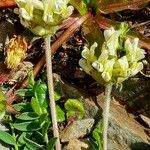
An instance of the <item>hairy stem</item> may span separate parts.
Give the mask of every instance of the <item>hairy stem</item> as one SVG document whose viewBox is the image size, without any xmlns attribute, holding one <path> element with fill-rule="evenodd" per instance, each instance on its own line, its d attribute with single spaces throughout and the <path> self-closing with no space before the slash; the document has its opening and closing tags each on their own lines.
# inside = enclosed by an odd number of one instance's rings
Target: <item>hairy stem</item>
<svg viewBox="0 0 150 150">
<path fill-rule="evenodd" d="M 110 83 L 106 85 L 105 88 L 105 100 L 104 104 L 105 102 L 103 109 L 103 123 L 104 127 L 103 136 L 103 149 L 106 150 L 107 150 L 107 135 L 108 125 L 109 111 L 110 107 L 111 95 L 112 87 L 112 83 Z"/>
<path fill-rule="evenodd" d="M 48 89 L 50 102 L 49 103 L 51 111 L 52 122 L 53 130 L 53 134 L 55 138 L 56 136 L 57 140 L 56 145 L 55 144 L 56 150 L 61 150 L 61 146 L 59 138 L 59 133 L 57 121 L 56 111 L 56 107 L 54 95 L 53 79 L 52 70 L 52 60 L 50 48 L 50 37 L 46 37 L 45 40 L 45 44 L 46 48 L 45 53 L 46 59 L 47 75 Z"/>
</svg>

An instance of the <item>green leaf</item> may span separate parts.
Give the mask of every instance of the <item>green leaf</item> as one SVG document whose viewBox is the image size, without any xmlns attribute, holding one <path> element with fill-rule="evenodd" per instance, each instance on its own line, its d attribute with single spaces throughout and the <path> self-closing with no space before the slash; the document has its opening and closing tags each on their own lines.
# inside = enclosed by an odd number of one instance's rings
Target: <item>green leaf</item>
<svg viewBox="0 0 150 150">
<path fill-rule="evenodd" d="M 70 0 L 70 4 L 82 15 L 83 15 L 87 12 L 87 8 L 85 3 L 83 1 L 79 0 Z"/>
<path fill-rule="evenodd" d="M 53 150 L 56 142 L 57 140 L 57 138 L 51 138 L 48 143 L 47 148 L 47 150 Z"/>
<path fill-rule="evenodd" d="M 16 143 L 13 137 L 11 137 L 13 136 L 8 133 L 4 131 L 1 131 L 0 129 L 0 140 L 7 144 L 11 145 L 15 145 Z"/>
<path fill-rule="evenodd" d="M 13 124 L 12 124 L 15 129 L 22 131 L 36 131 L 40 129 L 41 127 L 40 128 L 40 123 L 38 121 L 34 121 L 20 122 L 20 120 L 15 120 L 17 121 Z"/>
<path fill-rule="evenodd" d="M 0 112 L 1 112 L 5 111 L 6 107 L 6 101 L 0 101 Z"/>
<path fill-rule="evenodd" d="M 57 105 L 56 107 L 57 117 L 57 121 L 59 122 L 63 122 L 65 119 L 65 114 L 63 110 Z"/>
<path fill-rule="evenodd" d="M 28 86 L 29 88 L 33 88 L 35 82 L 34 81 L 34 76 L 32 71 L 30 71 L 28 77 Z"/>
<path fill-rule="evenodd" d="M 40 115 L 42 114 L 42 110 L 38 101 L 36 98 L 32 97 L 31 101 L 31 105 L 35 113 L 38 113 L 36 114 Z"/>
<path fill-rule="evenodd" d="M 24 113 L 23 113 L 17 117 L 17 119 L 24 120 L 35 120 L 39 118 L 39 115 L 35 114 L 37 113 L 31 112 L 26 112 Z"/>
<path fill-rule="evenodd" d="M 0 92 L 0 102 L 4 100 L 6 100 L 5 94 L 1 91 Z"/>
<path fill-rule="evenodd" d="M 42 126 L 41 130 L 42 128 L 42 134 L 44 138 L 44 141 L 45 139 L 46 140 L 47 132 L 49 128 L 50 124 L 50 122 L 45 122 Z M 46 141 L 45 141 L 45 142 L 46 142 Z"/>
<path fill-rule="evenodd" d="M 104 149 L 100 149 L 100 148 L 96 142 L 91 138 L 90 139 L 89 143 L 90 145 L 90 149 L 93 150 L 102 150 Z"/>
<path fill-rule="evenodd" d="M 94 148 L 92 149 L 97 148 L 99 150 L 103 150 L 103 124 L 104 123 L 100 122 L 97 128 L 94 129 L 92 133 L 92 137 L 90 139 L 90 145 Z"/>
<path fill-rule="evenodd" d="M 62 95 L 58 92 L 54 91 L 55 101 L 56 101 L 60 100 L 61 96 Z"/>
<path fill-rule="evenodd" d="M 13 106 L 17 111 L 21 113 L 25 112 L 29 111 L 28 112 L 32 111 L 32 108 L 30 102 L 25 102 L 27 103 L 21 103 L 13 104 Z"/>
<path fill-rule="evenodd" d="M 23 150 L 32 150 L 26 146 L 25 146 Z"/>
<path fill-rule="evenodd" d="M 46 108 L 48 107 L 48 93 L 46 84 L 44 83 L 37 82 L 36 84 L 35 82 L 34 89 L 35 96 L 39 103 L 42 108 L 42 106 Z"/>
<path fill-rule="evenodd" d="M 5 111 L 1 111 L 3 112 L 0 112 L 0 121 L 4 118 L 5 114 Z"/>
<path fill-rule="evenodd" d="M 85 111 L 83 105 L 79 100 L 75 99 L 68 99 L 66 103 L 65 104 L 65 108 L 67 112 L 67 116 L 68 118 L 73 116 L 77 116 L 79 119 L 83 118 Z"/>
<path fill-rule="evenodd" d="M 26 146 L 31 150 L 45 150 L 42 146 L 35 142 L 25 137 L 24 138 L 25 142 L 26 140 Z"/>
<path fill-rule="evenodd" d="M 6 108 L 6 98 L 3 92 L 1 90 L 0 93 L 0 112 L 4 112 Z"/>
<path fill-rule="evenodd" d="M 33 90 L 31 89 L 20 89 L 16 91 L 15 90 L 15 94 L 21 96 L 21 97 L 30 96 L 34 96 Z"/>
<path fill-rule="evenodd" d="M 35 131 L 32 136 L 35 137 L 36 137 L 36 141 L 37 143 L 41 143 L 45 142 L 42 134 L 41 131 Z"/>
<path fill-rule="evenodd" d="M 50 122 L 50 117 L 48 113 L 45 113 L 41 115 L 39 119 L 40 124 L 43 124 L 45 122 Z"/>
<path fill-rule="evenodd" d="M 93 12 L 96 13 L 98 7 L 99 1 L 102 1 L 100 0 L 82 0 L 87 6 L 88 8 L 92 8 Z"/>
<path fill-rule="evenodd" d="M 17 141 L 19 145 L 19 146 L 23 146 L 26 142 L 25 143 L 24 137 L 28 138 L 33 134 L 28 132 L 23 132 L 19 137 Z"/>
</svg>

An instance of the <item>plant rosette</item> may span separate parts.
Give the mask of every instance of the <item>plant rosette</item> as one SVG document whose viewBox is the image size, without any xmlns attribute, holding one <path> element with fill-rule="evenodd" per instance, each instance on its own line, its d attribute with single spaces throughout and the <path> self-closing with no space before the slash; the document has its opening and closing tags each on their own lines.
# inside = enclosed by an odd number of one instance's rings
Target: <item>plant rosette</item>
<svg viewBox="0 0 150 150">
<path fill-rule="evenodd" d="M 25 27 L 29 29 L 35 34 L 39 36 L 42 36 L 53 35 L 59 27 L 58 26 L 61 22 L 63 20 L 67 18 L 71 15 L 73 11 L 73 7 L 71 6 L 67 6 L 69 0 L 52 0 L 54 1 L 46 0 L 16 0 L 17 4 L 19 7 L 19 14 L 21 21 L 21 22 Z"/>
<path fill-rule="evenodd" d="M 121 26 L 119 30 L 115 30 L 113 27 L 109 29 L 104 31 L 104 35 L 105 41 L 102 46 L 101 53 L 97 58 L 95 51 L 95 50 L 97 46 L 98 46 L 96 42 L 88 49 L 86 46 L 82 52 L 82 59 L 80 59 L 79 64 L 83 69 L 84 71 L 90 75 L 99 83 L 104 83 L 104 84 L 108 83 L 112 83 L 118 85 L 122 85 L 121 83 L 131 77 L 135 75 L 143 69 L 143 64 L 141 60 L 145 58 L 145 51 L 138 46 L 138 42 L 139 40 L 138 38 L 132 39 L 125 39 L 124 36 L 128 29 L 127 28 L 125 24 L 121 24 Z"/>
</svg>

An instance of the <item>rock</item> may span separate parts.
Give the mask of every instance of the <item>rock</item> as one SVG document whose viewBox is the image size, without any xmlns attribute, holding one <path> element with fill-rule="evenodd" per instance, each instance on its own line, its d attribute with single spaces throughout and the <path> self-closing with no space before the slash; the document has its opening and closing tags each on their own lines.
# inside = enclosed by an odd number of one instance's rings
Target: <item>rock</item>
<svg viewBox="0 0 150 150">
<path fill-rule="evenodd" d="M 150 119 L 147 117 L 143 115 L 139 115 L 140 118 L 143 123 L 149 128 L 150 128 Z"/>
<path fill-rule="evenodd" d="M 85 143 L 76 139 L 72 140 L 70 140 L 68 144 L 63 150 L 83 150 L 83 148 L 86 149 L 88 149 L 88 144 Z"/>
<path fill-rule="evenodd" d="M 137 78 L 132 78 L 123 83 L 123 87 L 121 91 L 119 89 L 113 88 L 112 94 L 122 103 L 126 104 L 129 109 L 133 111 L 133 113 L 137 114 L 144 114 L 146 116 L 150 116 L 150 89 L 150 81 L 149 79 Z"/>
<path fill-rule="evenodd" d="M 130 114 L 126 111 L 124 106 L 120 105 L 118 102 L 116 103 L 117 100 L 116 99 L 112 99 L 111 103 L 109 119 L 108 138 L 108 150 L 149 150 L 150 148 L 150 141 L 149 143 L 150 138 L 145 132 L 145 128 L 139 123 L 134 119 L 136 117 L 134 115 Z M 100 94 L 97 98 L 97 100 L 101 108 L 102 107 L 103 109 L 104 98 L 104 94 Z"/>
<path fill-rule="evenodd" d="M 79 120 L 75 121 L 64 129 L 65 130 L 61 131 L 60 136 L 61 141 L 63 142 L 67 142 L 71 140 L 76 139 L 83 137 L 88 134 L 90 133 L 91 129 L 92 128 L 94 123 L 94 119 L 85 119 L 83 120 Z"/>
</svg>

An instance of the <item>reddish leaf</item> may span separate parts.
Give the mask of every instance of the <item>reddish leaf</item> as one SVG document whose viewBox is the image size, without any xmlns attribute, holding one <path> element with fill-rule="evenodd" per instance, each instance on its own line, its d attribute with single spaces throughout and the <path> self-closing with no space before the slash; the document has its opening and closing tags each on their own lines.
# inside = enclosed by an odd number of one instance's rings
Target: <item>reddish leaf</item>
<svg viewBox="0 0 150 150">
<path fill-rule="evenodd" d="M 0 0 L 0 8 L 5 7 L 12 7 L 16 5 L 16 4 L 15 0 Z"/>
<path fill-rule="evenodd" d="M 82 27 L 82 31 L 83 35 L 87 42 L 88 42 L 89 46 L 94 45 L 92 44 L 96 41 L 98 45 L 98 47 L 96 49 L 96 55 L 99 56 L 100 51 L 99 51 L 101 48 L 104 41 L 104 37 L 98 25 L 98 24 L 95 23 L 92 19 L 92 18 L 88 20 L 87 20 Z"/>
<path fill-rule="evenodd" d="M 99 10 L 103 13 L 111 13 L 120 11 L 128 9 L 137 9 L 141 8 L 141 6 L 148 3 L 149 1 L 150 3 L 150 0 L 102 0 L 99 6 Z"/>
<path fill-rule="evenodd" d="M 8 81 L 10 73 L 10 72 L 3 63 L 0 63 L 0 84 L 4 83 L 4 82 Z"/>
</svg>

